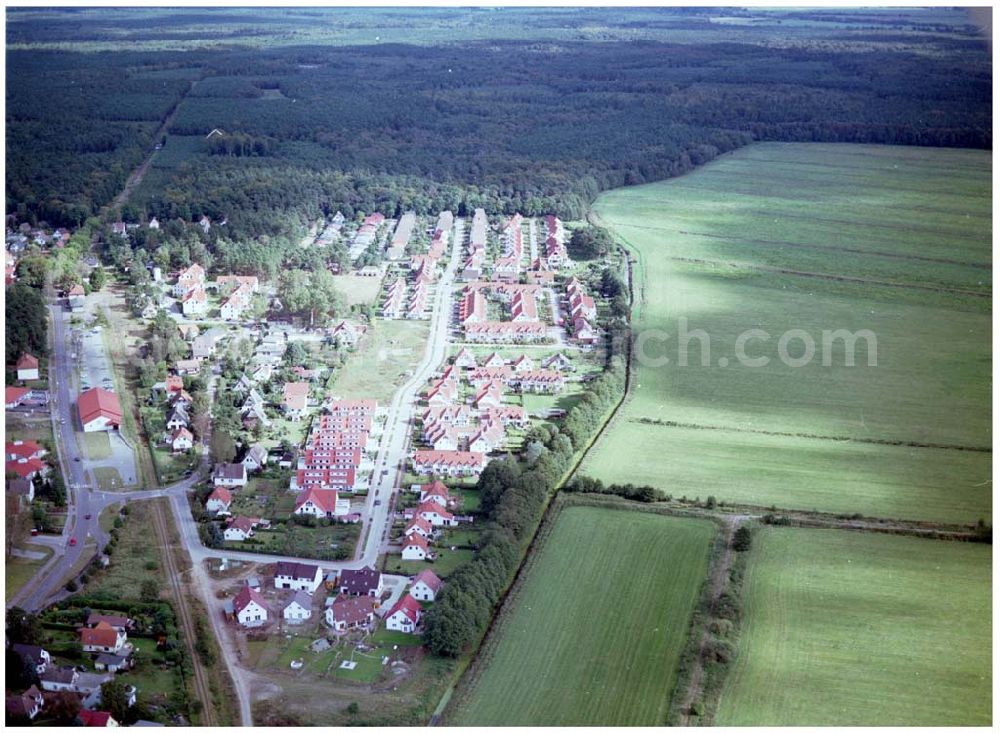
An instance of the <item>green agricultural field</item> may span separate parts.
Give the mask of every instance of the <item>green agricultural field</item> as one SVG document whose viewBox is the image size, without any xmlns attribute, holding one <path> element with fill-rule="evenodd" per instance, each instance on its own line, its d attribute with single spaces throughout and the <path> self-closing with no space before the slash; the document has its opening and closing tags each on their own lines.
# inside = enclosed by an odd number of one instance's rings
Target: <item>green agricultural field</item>
<svg viewBox="0 0 1000 733">
<path fill-rule="evenodd" d="M 715 530 L 711 522 L 634 512 L 587 507 L 564 508 L 544 544 L 484 650 L 486 665 L 454 702 L 447 722 L 457 725 L 655 725 L 664 724 L 680 655 L 688 636 L 691 615 L 707 571 L 710 547 Z"/>
<path fill-rule="evenodd" d="M 744 629 L 736 661 L 728 679 L 714 723 L 728 726 L 835 725 L 958 726 L 991 724 L 991 550 L 989 546 L 830 530 L 764 528 L 756 534 L 746 577 Z"/>
<path fill-rule="evenodd" d="M 990 309 L 991 281 L 991 164 L 989 152 L 849 145 L 761 144 L 742 149 L 682 178 L 606 193 L 595 203 L 595 212 L 636 257 L 636 333 L 643 336 L 646 357 L 669 357 L 669 365 L 637 358 L 632 392 L 613 427 L 584 463 L 585 472 L 608 481 L 653 483 L 676 495 L 707 495 L 754 504 L 948 521 L 972 521 L 991 513 Z M 869 329 L 877 338 L 877 366 L 869 366 L 865 339 L 855 345 L 856 366 L 847 366 L 844 342 L 836 340 L 823 365 L 823 331 Z M 816 355 L 806 366 L 790 367 L 779 358 L 778 339 L 791 328 L 804 330 L 816 344 Z M 770 358 L 766 367 L 741 366 L 736 357 L 737 338 L 748 329 L 763 329 L 771 338 L 747 343 L 746 356 Z M 697 336 L 688 340 L 688 365 L 680 365 L 681 318 L 689 334 L 698 329 L 708 336 L 707 350 Z M 801 340 L 787 346 L 792 359 L 804 354 Z"/>
</svg>

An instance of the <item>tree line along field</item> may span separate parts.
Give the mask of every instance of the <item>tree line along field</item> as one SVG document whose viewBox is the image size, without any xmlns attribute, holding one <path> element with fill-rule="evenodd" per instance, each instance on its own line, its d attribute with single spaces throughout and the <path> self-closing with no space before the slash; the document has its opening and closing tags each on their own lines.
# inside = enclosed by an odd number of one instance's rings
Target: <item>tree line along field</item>
<svg viewBox="0 0 1000 733">
<path fill-rule="evenodd" d="M 668 366 L 650 366 L 636 358 L 630 397 L 584 464 L 584 472 L 607 481 L 655 485 L 675 495 L 704 496 L 759 505 L 950 522 L 972 522 L 991 513 L 990 311 L 991 279 L 991 164 L 989 152 L 851 145 L 774 144 L 749 146 L 676 180 L 604 193 L 595 205 L 597 215 L 635 256 L 635 334 L 654 328 L 672 334 L 666 343 L 650 342 L 646 354 L 672 358 Z M 830 350 L 831 367 L 821 364 L 822 330 L 871 330 L 877 337 L 877 366 L 869 367 L 863 339 L 856 348 L 856 367 L 846 367 L 843 341 Z M 778 360 L 777 339 L 788 329 L 805 329 L 817 344 L 817 355 L 807 366 L 792 368 Z M 735 339 L 746 329 L 764 329 L 771 341 L 751 341 L 747 353 L 771 357 L 766 368 L 741 367 L 735 358 Z M 683 316 L 689 332 L 700 328 L 710 336 L 709 366 L 702 366 L 701 341 L 690 340 L 688 366 L 678 365 L 678 328 Z M 788 349 L 793 357 L 803 353 L 800 341 Z"/>
<path fill-rule="evenodd" d="M 727 679 L 714 723 L 727 726 L 848 725 L 990 725 L 992 678 L 991 646 L 991 550 L 990 546 L 834 530 L 763 528 L 756 533 L 746 575 L 743 630 L 734 666 Z"/>
<path fill-rule="evenodd" d="M 486 666 L 469 680 L 469 689 L 458 691 L 446 716 L 449 725 L 656 725 L 664 723 L 680 656 L 687 639 L 691 615 L 706 574 L 715 527 L 711 522 L 595 507 L 564 507 L 518 589 L 507 604 L 483 652 Z"/>
</svg>

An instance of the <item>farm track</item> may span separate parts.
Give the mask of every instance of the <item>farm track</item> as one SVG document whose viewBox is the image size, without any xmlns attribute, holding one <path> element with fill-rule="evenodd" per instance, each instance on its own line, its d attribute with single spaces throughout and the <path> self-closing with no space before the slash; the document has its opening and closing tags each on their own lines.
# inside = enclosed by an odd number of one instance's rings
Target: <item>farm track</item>
<svg viewBox="0 0 1000 733">
<path fill-rule="evenodd" d="M 974 446 L 951 444 L 928 443 L 913 441 L 821 435 L 805 433 L 797 433 L 756 429 L 707 425 L 664 420 L 646 419 L 641 418 L 628 420 L 633 423 L 694 430 L 710 430 L 728 432 L 754 434 L 769 436 L 798 438 L 836 442 L 847 442 L 894 447 L 917 448 L 992 453 L 992 447 L 986 446 Z"/>
<path fill-rule="evenodd" d="M 898 260 L 962 266 L 992 271 L 992 264 L 905 254 L 830 245 L 795 242 L 780 240 L 767 240 L 673 229 L 662 227 L 634 224 L 628 224 L 628 228 L 656 231 L 677 235 L 715 239 L 735 243 L 759 245 L 779 248 L 784 247 L 829 252 L 857 254 Z"/>
<path fill-rule="evenodd" d="M 673 257 L 664 256 L 663 259 L 692 264 L 722 266 L 749 271 L 770 273 L 854 284 L 916 290 L 944 294 L 983 298 L 992 298 L 992 293 L 909 283 L 903 283 L 873 279 L 797 270 L 747 263 L 719 260 L 712 260 L 699 258 Z"/>
<path fill-rule="evenodd" d="M 129 176 L 122 191 L 117 195 L 109 206 L 113 211 L 118 212 L 127 201 L 132 192 L 140 185 L 157 151 L 155 147 L 147 155 L 142 162 Z M 197 83 L 196 79 L 190 84 L 188 89 L 177 103 L 167 114 L 153 135 L 154 144 L 164 135 L 176 116 L 181 106 Z"/>
<path fill-rule="evenodd" d="M 710 571 L 711 592 L 709 606 L 709 614 L 714 614 L 717 604 L 727 585 L 733 558 L 732 540 L 738 526 L 750 517 L 744 515 L 724 516 L 721 540 L 724 544 L 724 549 L 714 566 Z M 710 638 L 708 627 L 703 630 L 688 686 L 681 704 L 682 715 L 681 726 L 691 726 L 691 710 L 694 702 L 702 697 L 704 672 L 704 657 Z"/>
<path fill-rule="evenodd" d="M 159 543 L 164 550 L 164 556 L 166 563 L 166 574 L 170 581 L 172 592 L 185 638 L 185 645 L 192 662 L 197 693 L 203 703 L 201 713 L 201 724 L 207 726 L 217 725 L 210 686 L 201 660 L 194 647 L 196 637 L 196 631 L 179 577 L 179 572 L 170 539 L 162 502 L 157 500 L 154 504 L 153 517 Z"/>
</svg>

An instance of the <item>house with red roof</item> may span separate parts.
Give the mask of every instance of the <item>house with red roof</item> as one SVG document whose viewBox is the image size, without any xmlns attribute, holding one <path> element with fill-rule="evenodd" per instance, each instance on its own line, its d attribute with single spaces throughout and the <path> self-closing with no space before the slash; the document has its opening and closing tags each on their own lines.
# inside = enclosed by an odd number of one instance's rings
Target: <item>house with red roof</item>
<svg viewBox="0 0 1000 733">
<path fill-rule="evenodd" d="M 119 429 L 123 413 L 117 395 L 107 390 L 100 388 L 92 388 L 81 393 L 78 398 L 78 412 L 83 431 L 88 432 L 115 430 Z"/>
<path fill-rule="evenodd" d="M 241 542 L 254 536 L 254 529 L 259 522 L 249 517 L 240 516 L 232 519 L 224 531 L 224 540 Z"/>
<path fill-rule="evenodd" d="M 194 441 L 194 435 L 185 427 L 180 427 L 174 431 L 169 437 L 167 442 L 170 444 L 171 448 L 174 452 L 181 452 L 189 450 L 193 447 Z"/>
<path fill-rule="evenodd" d="M 181 301 L 182 312 L 185 316 L 202 315 L 207 312 L 208 306 L 207 295 L 203 287 L 199 286 L 193 288 L 184 294 Z"/>
<path fill-rule="evenodd" d="M 430 500 L 420 503 L 414 510 L 407 510 L 413 512 L 413 516 L 422 518 L 429 522 L 433 527 L 450 526 L 457 526 L 458 523 L 453 514 L 435 502 Z"/>
<path fill-rule="evenodd" d="M 326 621 L 335 631 L 342 632 L 356 628 L 370 628 L 374 621 L 374 612 L 375 602 L 369 595 L 350 596 L 338 595 L 327 609 L 325 615 Z"/>
<path fill-rule="evenodd" d="M 425 485 L 420 488 L 420 502 L 423 503 L 429 501 L 435 502 L 443 508 L 447 508 L 452 501 L 447 487 L 440 480 L 435 480 Z"/>
<path fill-rule="evenodd" d="M 283 389 L 283 398 L 282 407 L 287 417 L 293 421 L 298 421 L 305 415 L 308 405 L 308 398 L 310 387 L 308 382 L 285 382 Z"/>
<path fill-rule="evenodd" d="M 463 347 L 456 355 L 453 362 L 453 366 L 465 369 L 475 368 L 478 365 L 474 355 L 467 347 Z"/>
<path fill-rule="evenodd" d="M 79 710 L 77 716 L 83 727 L 120 727 L 119 722 L 114 719 L 109 712 L 103 711 Z"/>
<path fill-rule="evenodd" d="M 78 630 L 80 641 L 84 652 L 105 652 L 114 653 L 119 651 L 125 644 L 127 640 L 127 634 L 124 629 L 116 629 L 105 621 L 101 621 L 92 627 L 85 627 Z"/>
<path fill-rule="evenodd" d="M 482 387 L 475 396 L 474 401 L 475 406 L 481 410 L 488 408 L 495 408 L 501 406 L 503 399 L 503 388 L 499 381 L 491 381 Z"/>
<path fill-rule="evenodd" d="M 493 352 L 483 360 L 481 366 L 487 368 L 498 368 L 506 365 L 506 360 L 496 352 Z"/>
<path fill-rule="evenodd" d="M 419 601 L 434 601 L 443 586 L 441 579 L 430 569 L 425 569 L 416 575 L 409 592 L 412 597 Z"/>
<path fill-rule="evenodd" d="M 300 493 L 296 500 L 295 508 L 293 513 L 297 515 L 311 515 L 324 518 L 331 518 L 337 516 L 344 516 L 350 512 L 350 501 L 346 499 L 339 499 L 337 490 L 331 489 L 325 489 L 314 486 L 310 486 Z"/>
<path fill-rule="evenodd" d="M 386 629 L 400 631 L 414 634 L 422 616 L 422 608 L 419 602 L 411 595 L 403 595 L 386 616 Z"/>
<path fill-rule="evenodd" d="M 411 460 L 414 472 L 420 475 L 465 476 L 478 476 L 486 466 L 486 454 L 466 451 L 450 451 L 416 450 Z"/>
<path fill-rule="evenodd" d="M 16 363 L 17 377 L 18 381 L 39 380 L 39 362 L 36 357 L 28 353 L 22 353 Z"/>
<path fill-rule="evenodd" d="M 31 394 L 32 390 L 28 388 L 7 386 L 5 388 L 5 409 L 9 410 L 20 406 L 27 401 Z"/>
<path fill-rule="evenodd" d="M 71 310 L 75 312 L 82 310 L 85 304 L 85 298 L 86 294 L 82 285 L 78 283 L 70 288 L 67 292 L 67 303 Z"/>
<path fill-rule="evenodd" d="M 430 555 L 428 543 L 426 539 L 418 534 L 415 533 L 406 537 L 402 543 L 402 550 L 401 555 L 403 560 L 424 560 Z"/>
<path fill-rule="evenodd" d="M 251 628 L 261 626 L 267 623 L 268 617 L 268 607 L 266 601 L 259 591 L 258 591 L 245 584 L 234 598 L 232 604 L 235 618 L 242 626 Z"/>
<path fill-rule="evenodd" d="M 429 521 L 420 516 L 415 515 L 407 524 L 404 530 L 404 536 L 417 535 L 429 540 L 433 535 L 433 527 Z"/>
<path fill-rule="evenodd" d="M 206 511 L 218 514 L 228 513 L 232 498 L 230 491 L 224 487 L 220 486 L 216 486 L 206 501 L 205 507 Z"/>
</svg>

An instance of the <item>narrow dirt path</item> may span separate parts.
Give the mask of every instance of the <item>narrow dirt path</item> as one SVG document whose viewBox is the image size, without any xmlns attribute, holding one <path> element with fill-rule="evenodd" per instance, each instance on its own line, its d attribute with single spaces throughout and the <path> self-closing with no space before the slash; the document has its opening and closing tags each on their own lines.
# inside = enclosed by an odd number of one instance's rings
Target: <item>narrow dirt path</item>
<svg viewBox="0 0 1000 733">
<path fill-rule="evenodd" d="M 722 538 L 725 544 L 723 552 L 710 572 L 711 592 L 709 607 L 709 613 L 714 613 L 717 604 L 728 583 L 730 570 L 732 566 L 734 553 L 732 542 L 736 529 L 750 517 L 747 515 L 732 515 L 721 517 L 725 523 L 722 531 Z M 702 696 L 704 670 L 703 656 L 710 637 L 707 628 L 703 632 L 699 644 L 698 653 L 694 661 L 694 666 L 682 704 L 681 726 L 691 726 L 691 706 Z"/>
<path fill-rule="evenodd" d="M 211 690 L 203 664 L 195 649 L 196 629 L 180 580 L 179 570 L 174 555 L 165 517 L 166 511 L 162 501 L 156 501 L 154 505 L 153 518 L 159 544 L 164 550 L 165 568 L 174 602 L 184 635 L 187 652 L 192 661 L 196 691 L 202 703 L 201 724 L 207 726 L 217 725 Z"/>
<path fill-rule="evenodd" d="M 141 183 L 157 151 L 154 147 L 147 155 L 142 162 L 130 175 L 123 189 L 110 204 L 111 210 L 118 212 L 134 191 Z M 191 83 L 187 91 L 163 120 L 153 136 L 155 142 L 161 139 L 175 118 L 181 106 L 197 83 L 196 79 Z"/>
</svg>

